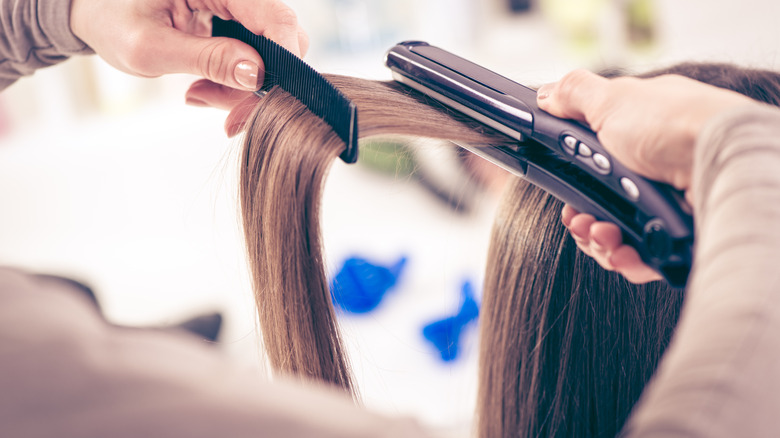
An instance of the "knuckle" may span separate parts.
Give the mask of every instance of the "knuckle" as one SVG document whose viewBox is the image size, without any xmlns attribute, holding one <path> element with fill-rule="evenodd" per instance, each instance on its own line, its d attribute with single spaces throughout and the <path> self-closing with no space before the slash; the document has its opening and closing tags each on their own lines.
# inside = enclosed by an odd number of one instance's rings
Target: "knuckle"
<svg viewBox="0 0 780 438">
<path fill-rule="evenodd" d="M 275 2 L 271 7 L 270 14 L 272 20 L 277 24 L 285 27 L 289 27 L 297 29 L 298 25 L 298 19 L 296 14 L 293 10 L 283 3 L 279 2 Z"/>
<path fill-rule="evenodd" d="M 589 246 L 585 244 L 575 240 L 576 247 L 577 246 L 580 250 L 580 251 L 588 257 L 593 258 Z"/>
<path fill-rule="evenodd" d="M 310 44 L 310 40 L 308 34 L 300 28 L 298 34 L 299 43 L 301 51 L 301 55 L 304 55 L 308 50 Z"/>
<path fill-rule="evenodd" d="M 582 69 L 578 69 L 566 74 L 558 83 L 558 89 L 557 91 L 560 97 L 565 100 L 570 100 L 576 92 L 589 77 L 592 74 L 586 70 Z"/>
<path fill-rule="evenodd" d="M 125 35 L 123 48 L 125 68 L 134 74 L 151 77 L 161 74 L 155 71 L 152 65 L 149 64 L 149 51 L 146 36 L 141 32 L 132 32 Z"/>
<path fill-rule="evenodd" d="M 621 94 L 630 93 L 636 86 L 638 84 L 643 81 L 647 80 L 628 76 L 623 77 L 615 78 L 610 81 L 610 83 L 612 86 L 614 94 Z"/>
<path fill-rule="evenodd" d="M 198 54 L 197 61 L 196 70 L 199 71 L 201 76 L 214 80 L 221 78 L 227 78 L 227 67 L 220 61 L 225 53 L 224 43 L 216 41 L 212 44 L 205 45 Z"/>
</svg>

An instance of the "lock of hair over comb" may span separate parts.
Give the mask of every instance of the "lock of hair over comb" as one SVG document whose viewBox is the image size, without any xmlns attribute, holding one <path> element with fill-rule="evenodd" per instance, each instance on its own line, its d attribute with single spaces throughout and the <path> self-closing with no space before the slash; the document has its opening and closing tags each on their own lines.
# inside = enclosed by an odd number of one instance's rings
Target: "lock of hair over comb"
<svg viewBox="0 0 780 438">
<path fill-rule="evenodd" d="M 353 163 L 357 161 L 358 153 L 358 140 L 357 107 L 324 77 L 298 57 L 266 37 L 254 34 L 238 22 L 223 20 L 215 16 L 212 21 L 212 36 L 235 38 L 251 46 L 260 54 L 265 66 L 265 78 L 259 93 L 266 92 L 275 86 L 279 86 L 301 102 L 314 114 L 324 120 L 345 143 L 346 148 L 340 157 L 345 163 Z"/>
</svg>

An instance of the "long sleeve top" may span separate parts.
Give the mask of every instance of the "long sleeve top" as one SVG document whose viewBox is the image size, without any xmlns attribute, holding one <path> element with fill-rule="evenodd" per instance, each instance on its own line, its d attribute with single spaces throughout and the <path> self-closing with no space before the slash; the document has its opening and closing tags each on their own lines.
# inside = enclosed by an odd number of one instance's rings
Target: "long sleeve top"
<svg viewBox="0 0 780 438">
<path fill-rule="evenodd" d="M 257 369 L 236 364 L 217 349 L 186 333 L 109 326 L 86 296 L 62 283 L 49 281 L 14 270 L 0 268 L 0 426 L 0 435 L 8 438 L 57 437 L 167 438 L 190 437 L 340 437 L 426 437 L 415 420 L 382 417 L 357 406 L 343 393 L 321 387 L 267 379 Z"/>
<path fill-rule="evenodd" d="M 711 121 L 699 137 L 695 149 L 692 184 L 696 233 L 695 263 L 678 327 L 654 377 L 644 392 L 625 431 L 625 436 L 750 437 L 776 437 L 780 432 L 780 270 L 780 109 L 756 104 L 723 114 Z"/>
<path fill-rule="evenodd" d="M 35 70 L 56 64 L 76 54 L 92 54 L 92 50 L 71 32 L 69 22 L 70 0 L 1 0 L 0 5 L 0 86 L 1 91 L 23 76 L 32 74 Z"/>
</svg>

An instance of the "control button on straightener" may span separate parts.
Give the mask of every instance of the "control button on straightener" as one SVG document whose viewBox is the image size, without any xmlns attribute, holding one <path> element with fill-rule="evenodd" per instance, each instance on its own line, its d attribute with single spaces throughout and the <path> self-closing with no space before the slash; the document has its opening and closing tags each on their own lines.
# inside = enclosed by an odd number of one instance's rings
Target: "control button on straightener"
<svg viewBox="0 0 780 438">
<path fill-rule="evenodd" d="M 593 153 L 590 147 L 589 147 L 583 143 L 579 143 L 579 147 L 577 149 L 577 154 L 584 157 L 590 157 L 594 154 Z"/>
<path fill-rule="evenodd" d="M 663 222 L 659 219 L 655 218 L 646 223 L 643 232 L 643 238 L 645 247 L 650 255 L 657 258 L 662 259 L 666 258 L 670 253 L 672 249 L 672 243 L 671 238 L 667 232 Z"/>
<path fill-rule="evenodd" d="M 611 170 L 611 163 L 607 157 L 599 153 L 594 153 L 592 157 L 596 167 L 604 172 L 609 173 Z"/>
<path fill-rule="evenodd" d="M 574 137 L 570 135 L 565 135 L 562 140 L 562 144 L 564 151 L 571 155 L 573 155 L 576 153 L 578 140 Z"/>
<path fill-rule="evenodd" d="M 620 183 L 623 189 L 629 197 L 634 201 L 638 200 L 640 195 L 639 190 L 637 186 L 631 179 L 624 177 L 620 178 Z"/>
</svg>

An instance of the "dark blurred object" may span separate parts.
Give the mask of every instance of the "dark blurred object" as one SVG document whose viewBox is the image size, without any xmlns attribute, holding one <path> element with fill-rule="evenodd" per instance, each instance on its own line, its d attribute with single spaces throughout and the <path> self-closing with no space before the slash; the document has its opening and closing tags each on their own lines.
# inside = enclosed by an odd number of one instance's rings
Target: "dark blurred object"
<svg viewBox="0 0 780 438">
<path fill-rule="evenodd" d="M 93 303 L 96 308 L 100 308 L 97 298 L 92 288 L 81 281 L 66 277 L 56 275 L 44 274 L 36 274 L 35 277 L 39 280 L 63 284 L 79 292 L 91 302 Z"/>
<path fill-rule="evenodd" d="M 174 326 L 162 327 L 165 328 L 176 328 L 185 330 L 196 335 L 205 340 L 213 342 L 217 341 L 222 324 L 222 315 L 217 312 L 194 317 L 178 324 Z"/>
<path fill-rule="evenodd" d="M 530 11 L 531 7 L 531 0 L 508 0 L 508 5 L 511 12 L 516 13 L 522 13 Z"/>
<path fill-rule="evenodd" d="M 176 324 L 162 326 L 144 327 L 150 329 L 175 330 L 182 330 L 195 335 L 204 340 L 212 342 L 217 341 L 222 324 L 223 316 L 218 312 L 214 312 L 196 316 Z M 101 308 L 96 295 L 91 287 L 82 281 L 67 277 L 48 274 L 38 274 L 34 276 L 40 281 L 58 283 L 62 284 L 82 294 L 101 312 Z"/>
</svg>

